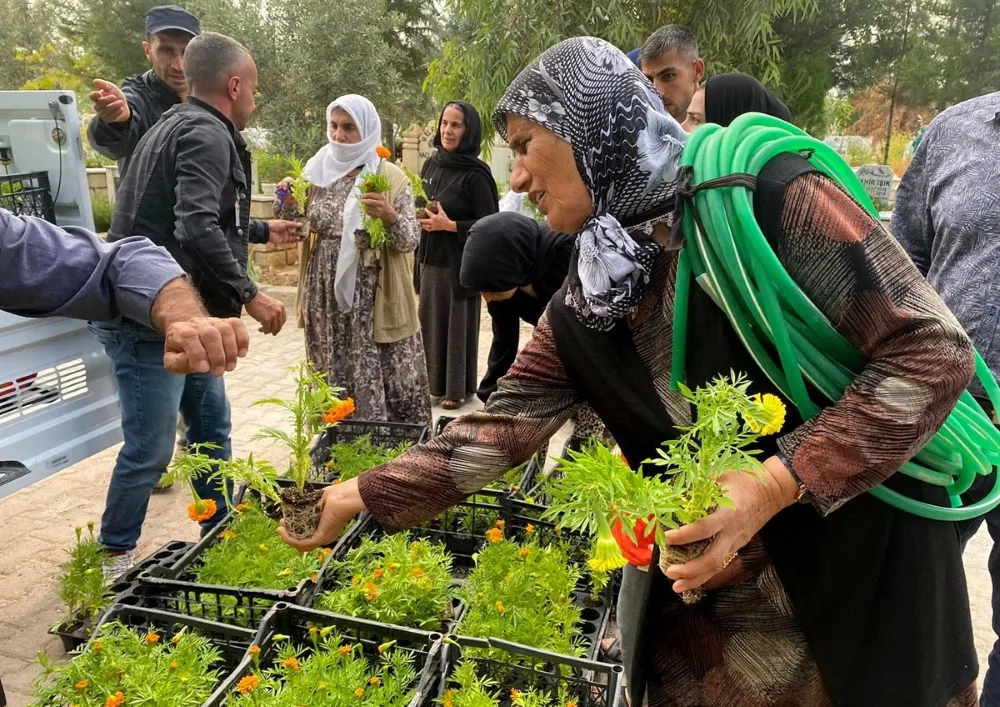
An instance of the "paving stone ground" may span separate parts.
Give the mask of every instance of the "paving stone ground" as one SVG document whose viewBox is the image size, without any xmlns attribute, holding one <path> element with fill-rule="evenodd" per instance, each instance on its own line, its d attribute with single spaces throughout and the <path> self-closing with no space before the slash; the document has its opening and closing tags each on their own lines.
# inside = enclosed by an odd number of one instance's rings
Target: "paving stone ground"
<svg viewBox="0 0 1000 707">
<path fill-rule="evenodd" d="M 46 632 L 60 620 L 60 602 L 57 595 L 58 564 L 65 559 L 65 551 L 73 542 L 74 528 L 92 520 L 99 523 L 107 486 L 118 449 L 117 445 L 0 501 L 0 673 L 11 707 L 28 707 L 31 687 L 41 671 L 33 659 L 40 650 L 59 658 L 63 655 L 60 640 Z M 276 444 L 252 439 L 262 427 L 283 425 L 281 413 L 251 406 L 259 398 L 289 395 L 293 385 L 287 367 L 303 357 L 303 334 L 290 323 L 276 338 L 257 334 L 254 321 L 246 319 L 251 335 L 251 352 L 225 380 L 232 407 L 234 453 L 265 457 L 281 468 L 287 460 L 287 452 Z M 153 495 L 136 556 L 142 558 L 170 540 L 197 540 L 197 527 L 185 516 L 189 498 L 180 488 Z M 982 671 L 994 638 L 991 630 L 990 585 L 987 562 L 991 541 L 984 528 L 971 542 L 965 557 L 975 633 Z M 484 370 L 490 342 L 490 321 L 484 307 L 480 340 L 480 375 Z M 560 451 L 565 429 L 550 447 L 552 455 Z M 471 402 L 462 411 L 478 408 L 478 401 Z M 444 411 L 435 408 L 435 418 Z M 529 330 L 522 330 L 522 342 Z"/>
</svg>

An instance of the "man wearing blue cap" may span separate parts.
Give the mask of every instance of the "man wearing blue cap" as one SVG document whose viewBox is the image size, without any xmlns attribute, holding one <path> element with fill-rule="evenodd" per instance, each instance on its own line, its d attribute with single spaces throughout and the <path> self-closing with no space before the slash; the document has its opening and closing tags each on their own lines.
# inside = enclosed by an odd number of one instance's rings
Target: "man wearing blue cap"
<svg viewBox="0 0 1000 707">
<path fill-rule="evenodd" d="M 152 68 L 139 76 L 126 78 L 120 88 L 113 83 L 100 79 L 94 81 L 95 90 L 89 94 L 97 114 L 88 127 L 88 137 L 92 146 L 102 155 L 117 160 L 121 177 L 125 174 L 133 151 L 141 138 L 159 119 L 166 110 L 184 100 L 188 94 L 183 67 L 183 59 L 188 43 L 201 32 L 199 19 L 179 6 L 158 6 L 149 10 L 145 19 L 145 39 L 142 46 Z"/>
</svg>

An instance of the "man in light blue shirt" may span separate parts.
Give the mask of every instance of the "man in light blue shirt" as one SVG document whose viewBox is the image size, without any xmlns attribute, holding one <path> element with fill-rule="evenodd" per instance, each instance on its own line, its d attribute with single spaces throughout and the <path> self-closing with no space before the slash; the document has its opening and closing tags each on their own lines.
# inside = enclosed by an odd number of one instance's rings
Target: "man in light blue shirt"
<svg viewBox="0 0 1000 707">
<path fill-rule="evenodd" d="M 165 335 L 164 367 L 174 374 L 213 372 L 217 376 L 235 368 L 238 358 L 246 355 L 249 345 L 248 333 L 240 320 L 208 317 L 196 292 L 188 282 L 185 273 L 165 250 L 140 237 L 131 237 L 109 245 L 87 230 L 74 227 L 62 228 L 34 217 L 20 217 L 0 208 L 0 309 L 26 317 L 60 316 L 88 320 L 108 320 L 124 316 L 157 329 Z"/>
</svg>

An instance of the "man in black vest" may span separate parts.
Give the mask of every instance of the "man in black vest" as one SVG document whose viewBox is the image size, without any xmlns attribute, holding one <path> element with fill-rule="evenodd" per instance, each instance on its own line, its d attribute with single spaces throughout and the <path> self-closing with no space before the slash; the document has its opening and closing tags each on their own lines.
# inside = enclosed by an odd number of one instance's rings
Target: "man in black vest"
<svg viewBox="0 0 1000 707">
<path fill-rule="evenodd" d="M 159 119 L 166 110 L 184 100 L 188 94 L 183 67 L 183 59 L 188 43 L 201 32 L 199 18 L 176 6 L 161 6 L 150 9 L 145 18 L 145 40 L 141 46 L 152 68 L 139 76 L 126 78 L 120 88 L 113 83 L 100 79 L 94 80 L 95 90 L 89 94 L 97 114 L 88 127 L 88 139 L 96 151 L 105 156 L 118 161 L 120 175 L 124 177 L 133 151 L 142 137 Z"/>
</svg>

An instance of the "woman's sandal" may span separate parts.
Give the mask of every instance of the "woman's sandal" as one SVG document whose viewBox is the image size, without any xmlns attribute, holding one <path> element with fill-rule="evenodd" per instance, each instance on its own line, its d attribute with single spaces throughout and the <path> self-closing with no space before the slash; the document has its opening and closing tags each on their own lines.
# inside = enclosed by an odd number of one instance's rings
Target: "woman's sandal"
<svg viewBox="0 0 1000 707">
<path fill-rule="evenodd" d="M 465 400 L 457 401 L 446 399 L 441 401 L 441 405 L 442 409 L 449 410 L 456 410 L 460 408 L 464 405 Z"/>
</svg>

